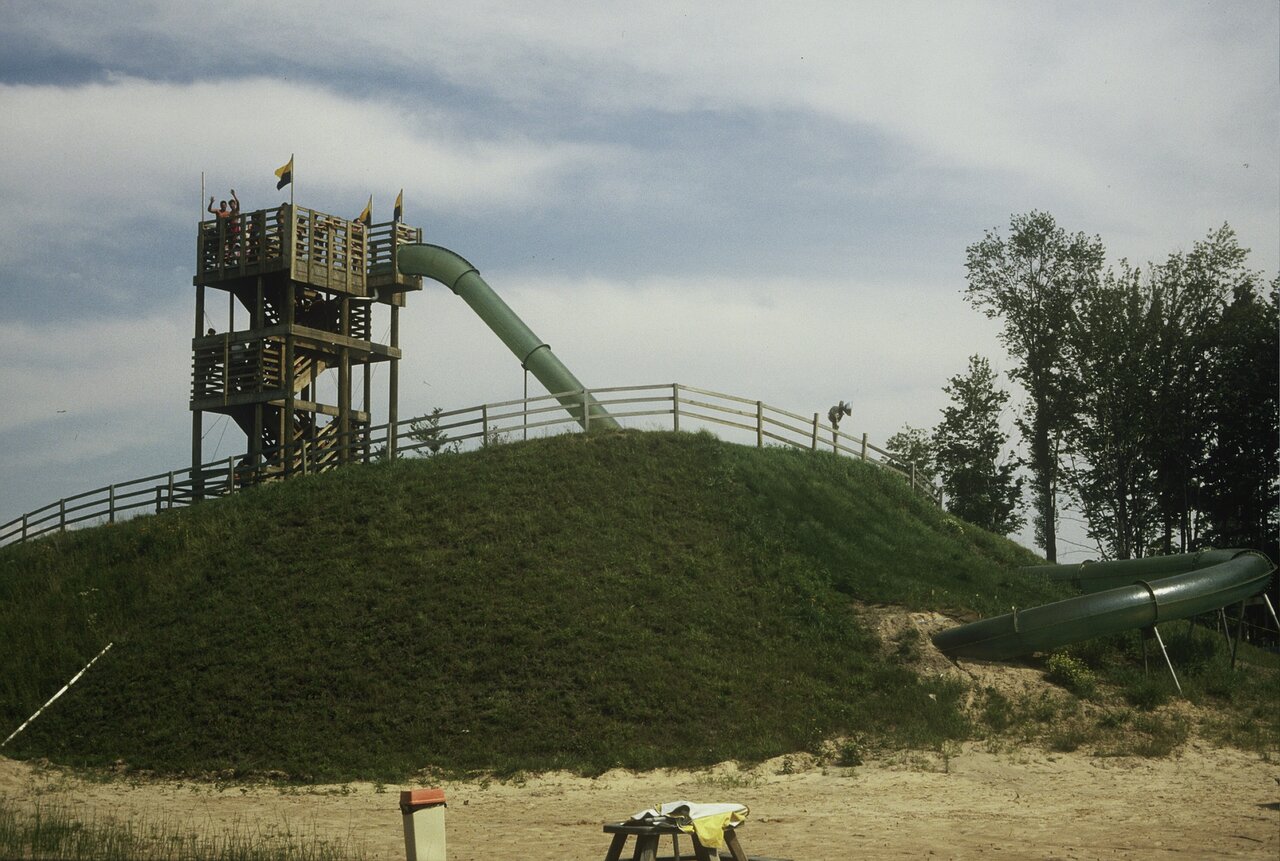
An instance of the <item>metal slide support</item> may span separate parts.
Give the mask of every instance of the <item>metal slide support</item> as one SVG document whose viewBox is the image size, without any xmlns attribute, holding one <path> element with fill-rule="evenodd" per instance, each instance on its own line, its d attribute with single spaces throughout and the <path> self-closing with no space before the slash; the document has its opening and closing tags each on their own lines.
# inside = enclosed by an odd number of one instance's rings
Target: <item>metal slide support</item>
<svg viewBox="0 0 1280 861">
<path fill-rule="evenodd" d="M 1231 670 L 1235 670 L 1236 663 L 1239 644 L 1242 638 L 1244 629 L 1245 601 L 1241 600 L 1239 607 L 1239 611 L 1237 619 L 1237 628 L 1235 637 L 1232 642 L 1231 655 Z"/>
<path fill-rule="evenodd" d="M 1183 693 L 1177 676 L 1162 639 L 1157 626 L 1153 625 L 1151 629 L 1165 659 L 1167 665 L 1179 694 Z"/>
<path fill-rule="evenodd" d="M 401 274 L 427 277 L 442 283 L 463 299 L 502 341 L 528 371 L 553 395 L 564 395 L 556 398 L 585 429 L 591 424 L 610 430 L 619 429 L 619 424 L 552 352 L 487 284 L 475 267 L 455 252 L 431 244 L 405 244 L 398 247 L 397 265 Z M 585 400 L 588 406 L 585 415 L 582 405 Z"/>
<path fill-rule="evenodd" d="M 1268 595 L 1265 591 L 1260 594 L 1266 606 L 1273 621 L 1276 626 L 1277 632 L 1280 633 L 1280 618 L 1277 618 L 1277 614 L 1273 604 L 1272 604 Z"/>
</svg>

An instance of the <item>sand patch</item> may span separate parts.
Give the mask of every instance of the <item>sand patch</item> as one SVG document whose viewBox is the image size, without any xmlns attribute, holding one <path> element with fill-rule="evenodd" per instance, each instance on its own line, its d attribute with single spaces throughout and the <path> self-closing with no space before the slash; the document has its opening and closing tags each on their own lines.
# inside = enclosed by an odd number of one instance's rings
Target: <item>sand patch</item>
<svg viewBox="0 0 1280 861">
<path fill-rule="evenodd" d="M 805 756 L 781 757 L 745 771 L 730 762 L 703 771 L 611 772 L 594 779 L 551 773 L 515 782 L 480 781 L 446 782 L 449 859 L 466 861 L 503 857 L 542 861 L 603 858 L 608 843 L 599 825 L 663 800 L 736 801 L 749 805 L 752 814 L 740 834 L 749 853 L 813 861 L 845 861 L 852 858 L 1001 858 L 1005 859 L 1280 858 L 1280 767 L 1255 755 L 1192 743 L 1172 758 L 1155 760 L 1048 754 L 1028 747 L 993 753 L 970 743 L 943 764 L 934 754 L 887 757 L 853 768 L 821 767 Z M 31 803 L 38 799 L 72 804 L 86 817 L 145 818 L 179 823 L 206 833 L 218 828 L 294 829 L 362 843 L 372 859 L 404 858 L 397 787 L 360 783 L 302 788 L 149 780 L 87 781 L 70 772 L 0 758 L 0 793 Z"/>
</svg>

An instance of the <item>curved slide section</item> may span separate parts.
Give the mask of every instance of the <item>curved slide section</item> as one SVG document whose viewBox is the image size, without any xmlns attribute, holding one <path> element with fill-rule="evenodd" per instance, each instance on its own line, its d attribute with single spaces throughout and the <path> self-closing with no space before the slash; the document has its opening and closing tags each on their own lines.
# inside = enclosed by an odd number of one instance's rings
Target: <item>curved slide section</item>
<svg viewBox="0 0 1280 861">
<path fill-rule="evenodd" d="M 1113 566 L 1103 572 L 1113 580 L 1125 579 L 1127 584 L 941 631 L 932 638 L 935 645 L 950 657 L 985 660 L 1004 660 L 1037 651 L 1043 651 L 1130 629 L 1151 627 L 1158 623 L 1209 612 L 1255 595 L 1265 589 L 1275 568 L 1266 555 L 1245 549 L 1105 563 L 1093 564 Z M 1078 566 L 1036 566 L 1042 570 L 1048 567 L 1074 569 Z M 1095 582 L 1107 582 L 1101 576 Z"/>
<path fill-rule="evenodd" d="M 439 246 L 428 244 L 408 244 L 399 247 L 397 259 L 400 274 L 427 277 L 442 283 L 463 299 L 511 351 L 526 369 L 553 395 L 561 395 L 557 399 L 584 428 L 590 425 L 610 429 L 619 429 L 618 423 L 593 396 L 586 395 L 586 413 L 582 393 L 585 387 L 492 289 L 473 266 L 458 254 Z"/>
<path fill-rule="evenodd" d="M 1076 565 L 1051 564 L 1021 567 L 1017 570 L 1025 573 L 1042 575 L 1052 580 L 1067 581 L 1083 593 L 1092 593 L 1131 584 L 1139 580 L 1153 580 L 1202 568 L 1228 561 L 1244 551 L 1237 549 L 1214 549 L 1210 548 L 1193 553 L 1146 557 L 1138 559 L 1099 562 L 1090 560 Z"/>
</svg>

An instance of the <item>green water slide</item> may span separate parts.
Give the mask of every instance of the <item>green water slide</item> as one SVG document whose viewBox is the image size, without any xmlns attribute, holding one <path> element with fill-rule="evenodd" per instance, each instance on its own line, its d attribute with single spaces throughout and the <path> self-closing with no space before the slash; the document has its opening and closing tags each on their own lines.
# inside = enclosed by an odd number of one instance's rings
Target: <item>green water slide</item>
<svg viewBox="0 0 1280 861">
<path fill-rule="evenodd" d="M 1033 652 L 1050 650 L 1078 642 L 1131 629 L 1149 629 L 1159 623 L 1211 612 L 1264 592 L 1276 568 L 1265 554 L 1247 550 L 1208 550 L 1200 553 L 1076 565 L 1034 566 L 1026 570 L 1073 583 L 1087 594 L 949 629 L 933 636 L 934 645 L 950 657 L 986 660 L 1004 660 Z"/>
<path fill-rule="evenodd" d="M 445 285 L 465 301 L 511 351 L 521 363 L 565 408 L 585 429 L 589 427 L 618 429 L 618 423 L 551 351 L 489 286 L 475 267 L 459 255 L 442 247 L 429 244 L 407 244 L 399 247 L 397 260 L 400 274 L 431 278 Z"/>
</svg>

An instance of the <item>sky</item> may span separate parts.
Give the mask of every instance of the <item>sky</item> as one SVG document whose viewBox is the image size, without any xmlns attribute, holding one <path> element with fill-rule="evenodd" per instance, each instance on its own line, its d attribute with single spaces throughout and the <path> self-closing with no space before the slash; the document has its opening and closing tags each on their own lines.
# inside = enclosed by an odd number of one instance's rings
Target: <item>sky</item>
<svg viewBox="0 0 1280 861">
<path fill-rule="evenodd" d="M 404 189 L 405 220 L 466 259 L 588 387 L 680 383 L 751 398 L 807 416 L 846 399 L 853 409 L 841 428 L 880 443 L 905 426 L 934 427 L 947 400 L 941 388 L 979 353 L 1003 373 L 1011 367 L 992 322 L 965 302 L 965 249 L 1021 212 L 1048 211 L 1065 230 L 1101 236 L 1111 261 L 1157 262 L 1229 222 L 1268 278 L 1280 268 L 1280 6 L 1275 0 L 1210 2 L 552 2 L 185 3 L 0 0 L 0 523 L 73 493 L 189 465 L 191 422 L 188 409 L 196 226 L 208 198 L 235 188 L 246 210 L 280 204 L 273 171 L 294 155 L 297 204 L 354 218 L 372 193 L 375 221 L 387 219 L 397 191 Z M 401 315 L 401 416 L 520 397 L 525 382 L 518 363 L 455 295 L 430 282 Z M 243 434 L 205 420 L 206 459 L 244 451 Z M 1063 562 L 1097 555 L 1091 546 L 1060 548 Z"/>
</svg>

